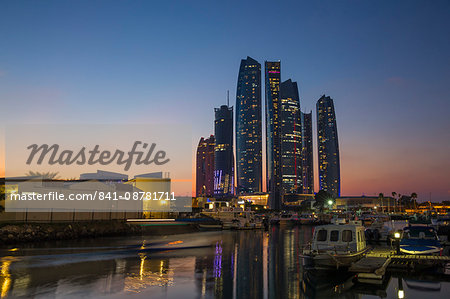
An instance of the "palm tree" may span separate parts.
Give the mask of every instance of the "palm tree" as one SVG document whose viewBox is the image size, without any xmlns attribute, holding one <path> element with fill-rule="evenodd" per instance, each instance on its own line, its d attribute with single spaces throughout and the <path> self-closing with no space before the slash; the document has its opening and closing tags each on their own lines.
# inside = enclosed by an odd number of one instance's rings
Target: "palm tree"
<svg viewBox="0 0 450 299">
<path fill-rule="evenodd" d="M 414 209 L 416 209 L 416 205 L 417 193 L 413 192 L 410 197 L 411 197 L 411 200 L 414 204 Z"/>
<path fill-rule="evenodd" d="M 59 172 L 49 172 L 29 171 L 24 175 L 29 176 L 37 176 L 41 177 L 45 180 L 54 180 L 59 179 L 59 175 L 58 177 Z"/>
<path fill-rule="evenodd" d="M 395 211 L 396 201 L 396 197 L 397 193 L 396 192 L 392 192 L 392 196 L 394 200 L 394 213 Z"/>
<path fill-rule="evenodd" d="M 384 194 L 383 193 L 379 193 L 379 196 L 378 197 L 381 202 L 381 207 L 383 213 L 384 211 L 383 204 Z"/>
</svg>

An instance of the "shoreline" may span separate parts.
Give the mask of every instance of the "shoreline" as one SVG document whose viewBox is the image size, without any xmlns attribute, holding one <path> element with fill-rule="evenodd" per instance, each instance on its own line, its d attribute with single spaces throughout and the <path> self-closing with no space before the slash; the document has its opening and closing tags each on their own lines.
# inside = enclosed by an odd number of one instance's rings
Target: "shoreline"
<svg viewBox="0 0 450 299">
<path fill-rule="evenodd" d="M 122 221 L 112 220 L 110 221 L 76 222 L 64 223 L 4 223 L 0 224 L 0 245 L 11 245 L 29 243 L 36 243 L 50 241 L 72 240 L 83 239 L 94 239 L 99 237 L 118 236 L 156 235 L 168 235 L 195 232 L 199 229 L 193 224 L 178 226 L 147 226 L 136 224 L 132 224 Z"/>
</svg>

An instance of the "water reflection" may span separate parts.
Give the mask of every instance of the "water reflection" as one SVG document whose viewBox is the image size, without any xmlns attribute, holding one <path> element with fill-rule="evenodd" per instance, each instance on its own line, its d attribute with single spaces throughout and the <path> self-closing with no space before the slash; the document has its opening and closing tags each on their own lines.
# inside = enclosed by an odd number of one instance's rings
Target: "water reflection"
<svg viewBox="0 0 450 299">
<path fill-rule="evenodd" d="M 14 250 L 0 249 L 0 281 L 2 298 L 19 296 L 86 297 L 108 296 L 118 298 L 125 296 L 161 298 L 178 298 L 182 297 L 205 298 L 362 298 L 367 296 L 405 298 L 429 292 L 441 295 L 450 294 L 450 288 L 447 282 L 434 281 L 428 277 L 411 277 L 402 272 L 387 278 L 378 285 L 367 285 L 356 283 L 353 276 L 345 272 L 330 275 L 303 269 L 299 249 L 310 240 L 312 232 L 310 227 L 297 227 L 290 229 L 272 228 L 269 232 L 259 231 L 228 231 L 208 233 L 201 233 L 155 238 L 114 238 L 66 243 L 56 243 Z M 210 242 L 211 247 L 160 251 L 142 251 L 151 247 L 154 242 L 169 242 L 183 244 L 200 239 Z"/>
</svg>

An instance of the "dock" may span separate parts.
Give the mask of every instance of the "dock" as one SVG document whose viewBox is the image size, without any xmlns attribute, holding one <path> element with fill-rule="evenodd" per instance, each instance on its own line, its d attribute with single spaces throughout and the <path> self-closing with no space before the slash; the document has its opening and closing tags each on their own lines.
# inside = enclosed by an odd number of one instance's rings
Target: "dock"
<svg viewBox="0 0 450 299">
<path fill-rule="evenodd" d="M 415 255 L 399 255 L 394 251 L 388 248 L 378 248 L 366 254 L 363 258 L 356 262 L 349 268 L 349 272 L 355 273 L 359 282 L 377 284 L 381 283 L 387 271 L 396 271 L 400 270 L 405 271 L 419 271 L 422 269 L 436 266 L 444 268 L 450 261 L 450 256 Z"/>
<path fill-rule="evenodd" d="M 356 273 L 359 280 L 364 279 L 375 279 L 380 280 L 384 277 L 387 267 L 391 261 L 391 257 L 375 257 L 367 256 L 354 263 L 349 269 L 348 271 Z"/>
</svg>

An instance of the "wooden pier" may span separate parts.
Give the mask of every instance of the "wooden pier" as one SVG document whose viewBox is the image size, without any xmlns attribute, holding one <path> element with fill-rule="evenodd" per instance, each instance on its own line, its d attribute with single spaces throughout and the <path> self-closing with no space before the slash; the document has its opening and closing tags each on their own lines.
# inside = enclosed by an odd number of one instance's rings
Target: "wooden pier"
<svg viewBox="0 0 450 299">
<path fill-rule="evenodd" d="M 444 268 L 446 264 L 450 263 L 450 256 L 411 255 L 398 255 L 393 251 L 389 249 L 375 249 L 367 254 L 361 259 L 353 264 L 349 269 L 350 272 L 356 273 L 357 277 L 360 282 L 371 283 L 381 283 L 385 275 L 387 270 L 394 270 L 402 269 L 406 271 L 412 271 L 437 266 L 441 266 Z"/>
</svg>

